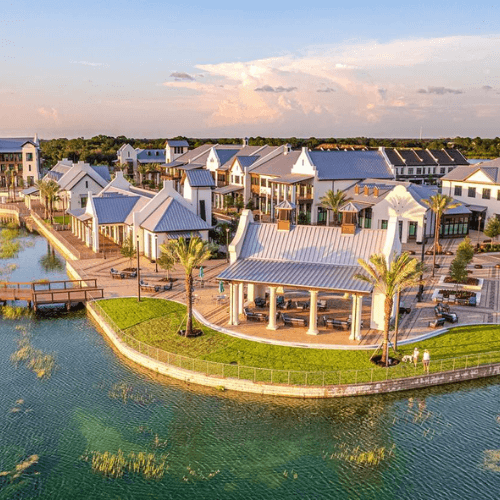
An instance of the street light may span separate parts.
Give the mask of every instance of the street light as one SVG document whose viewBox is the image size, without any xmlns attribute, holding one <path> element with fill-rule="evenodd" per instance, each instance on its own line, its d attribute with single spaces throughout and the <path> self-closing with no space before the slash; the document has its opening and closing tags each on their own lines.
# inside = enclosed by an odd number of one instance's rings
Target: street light
<svg viewBox="0 0 500 500">
<path fill-rule="evenodd" d="M 157 265 L 158 257 L 158 237 L 156 233 L 155 235 L 155 272 L 158 273 L 158 263 Z"/>
<path fill-rule="evenodd" d="M 137 275 L 138 301 L 139 302 L 141 301 L 140 284 L 141 279 L 140 278 L 140 262 L 139 249 L 140 251 L 139 244 L 139 235 L 137 235 L 136 243 L 137 263 Z"/>
<path fill-rule="evenodd" d="M 422 268 L 424 264 L 425 254 L 425 247 L 427 238 L 426 237 L 426 233 L 427 217 L 428 216 L 424 215 L 423 223 L 423 227 L 422 246 L 421 258 Z M 419 301 L 423 300 L 424 286 L 422 282 L 419 286 L 419 291 L 418 293 L 419 297 Z M 419 279 L 423 280 L 423 271 Z"/>
<path fill-rule="evenodd" d="M 230 228 L 228 227 L 226 227 L 226 260 L 228 264 L 229 262 L 229 234 Z"/>
<path fill-rule="evenodd" d="M 477 243 L 479 246 L 480 242 L 481 227 L 481 223 L 482 217 L 483 216 L 479 215 L 478 222 L 478 239 Z"/>
</svg>

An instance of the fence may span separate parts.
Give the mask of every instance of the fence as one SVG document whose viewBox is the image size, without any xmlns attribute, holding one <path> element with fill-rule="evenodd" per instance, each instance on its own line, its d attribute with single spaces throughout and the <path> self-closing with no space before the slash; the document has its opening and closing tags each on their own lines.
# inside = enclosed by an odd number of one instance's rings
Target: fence
<svg viewBox="0 0 500 500">
<path fill-rule="evenodd" d="M 129 335 L 120 328 L 116 324 L 102 308 L 96 300 L 90 303 L 113 329 L 122 341 L 137 351 L 158 361 L 177 367 L 215 377 L 228 378 L 273 384 L 281 384 L 299 386 L 325 386 L 370 383 L 425 375 L 422 365 L 416 367 L 411 363 L 403 363 L 390 367 L 374 367 L 370 369 L 327 371 L 306 371 L 286 370 L 252 367 L 236 364 L 228 364 L 192 358 L 174 353 L 168 352 L 140 341 Z M 487 352 L 446 359 L 431 361 L 429 370 L 431 374 L 468 368 L 500 362 L 500 351 Z"/>
</svg>

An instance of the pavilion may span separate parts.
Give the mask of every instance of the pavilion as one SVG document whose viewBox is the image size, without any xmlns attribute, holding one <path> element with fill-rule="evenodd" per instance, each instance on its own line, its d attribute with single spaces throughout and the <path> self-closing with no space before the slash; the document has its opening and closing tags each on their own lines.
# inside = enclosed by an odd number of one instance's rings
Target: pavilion
<svg viewBox="0 0 500 500">
<path fill-rule="evenodd" d="M 352 307 L 350 340 L 360 340 L 362 304 L 363 297 L 372 295 L 370 328 L 383 330 L 384 314 L 384 296 L 375 290 L 367 283 L 353 277 L 363 271 L 357 261 L 359 257 L 368 261 L 371 255 L 382 253 L 387 259 L 401 251 L 396 218 L 391 218 L 386 229 L 354 229 L 339 227 L 311 226 L 274 223 L 255 223 L 251 210 L 244 210 L 234 239 L 229 247 L 230 265 L 217 277 L 230 285 L 229 325 L 238 325 L 244 306 L 245 285 L 247 289 L 247 301 L 252 302 L 257 297 L 265 297 L 265 289 L 269 287 L 269 321 L 267 329 L 277 330 L 276 314 L 277 310 L 276 298 L 277 288 L 282 287 L 308 291 L 310 295 L 309 326 L 308 334 L 317 335 L 318 292 L 338 292 L 352 296 Z M 279 218 L 293 220 L 293 217 L 284 216 Z"/>
</svg>

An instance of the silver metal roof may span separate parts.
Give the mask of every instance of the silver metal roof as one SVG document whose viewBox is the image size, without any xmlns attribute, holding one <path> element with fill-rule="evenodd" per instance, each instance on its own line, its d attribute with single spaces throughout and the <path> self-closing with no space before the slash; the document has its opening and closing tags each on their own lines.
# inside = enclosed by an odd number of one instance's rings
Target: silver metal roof
<svg viewBox="0 0 500 500">
<path fill-rule="evenodd" d="M 198 169 L 196 170 L 186 170 L 186 176 L 189 182 L 192 187 L 215 187 L 215 182 L 210 171 L 202 169 Z"/>
<path fill-rule="evenodd" d="M 361 273 L 361 268 L 357 266 L 349 266 L 273 261 L 264 261 L 256 259 L 247 259 L 233 263 L 216 278 L 231 281 L 240 281 L 273 285 L 300 287 L 306 288 L 334 290 L 349 292 L 369 293 L 372 288 L 370 284 L 354 278 L 355 274 Z"/>
<path fill-rule="evenodd" d="M 172 147 L 188 147 L 189 145 L 187 141 L 185 140 L 168 140 L 167 138 L 166 143 L 167 144 Z"/>
<path fill-rule="evenodd" d="M 217 188 L 213 191 L 216 193 L 225 195 L 233 192 L 242 191 L 244 186 L 234 185 L 231 184 L 229 185 Z"/>
<path fill-rule="evenodd" d="M 178 232 L 170 232 L 166 233 L 166 238 L 169 240 L 173 240 L 178 239 L 181 237 L 185 238 L 185 239 L 193 237 L 200 237 L 200 233 L 197 231 L 190 231 L 192 232 L 186 231 L 180 231 Z"/>
<path fill-rule="evenodd" d="M 114 195 L 116 196 L 94 197 L 93 200 L 99 225 L 100 224 L 109 224 L 124 223 L 126 218 L 133 209 L 140 198 L 139 196 L 132 196 Z"/>
</svg>

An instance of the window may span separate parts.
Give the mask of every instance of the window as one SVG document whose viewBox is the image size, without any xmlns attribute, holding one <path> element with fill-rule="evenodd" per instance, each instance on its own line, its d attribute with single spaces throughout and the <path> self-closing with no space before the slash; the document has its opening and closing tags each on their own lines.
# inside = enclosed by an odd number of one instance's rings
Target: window
<svg viewBox="0 0 500 500">
<path fill-rule="evenodd" d="M 159 152 L 157 150 L 155 153 L 156 156 L 159 156 Z"/>
<path fill-rule="evenodd" d="M 81 208 L 86 208 L 87 201 L 87 197 L 81 197 Z"/>
<path fill-rule="evenodd" d="M 471 198 L 475 198 L 476 194 L 476 188 L 474 187 L 469 187 L 468 190 L 468 197 Z"/>
<path fill-rule="evenodd" d="M 85 187 L 88 188 L 88 181 L 85 181 Z"/>
<path fill-rule="evenodd" d="M 266 185 L 266 179 L 264 178 L 262 178 L 260 182 L 260 185 L 263 187 L 267 186 Z"/>
<path fill-rule="evenodd" d="M 29 166 L 29 171 L 30 173 L 32 168 L 30 164 Z"/>
<path fill-rule="evenodd" d="M 381 220 L 380 223 L 380 228 L 383 229 L 387 229 L 388 225 L 388 220 Z"/>
<path fill-rule="evenodd" d="M 500 202 L 500 188 L 497 192 L 497 200 L 499 200 Z"/>
<path fill-rule="evenodd" d="M 417 168 L 417 175 L 421 175 L 422 173 L 422 169 L 421 168 Z"/>
<path fill-rule="evenodd" d="M 443 174 L 447 173 L 446 172 L 446 168 L 445 167 L 441 167 L 440 169 L 440 173 Z"/>
<path fill-rule="evenodd" d="M 32 161 L 33 159 L 33 153 L 26 153 L 26 161 Z"/>
<path fill-rule="evenodd" d="M 147 154 L 147 156 L 151 156 L 151 151 L 148 151 Z"/>
<path fill-rule="evenodd" d="M 490 199 L 491 193 L 491 189 L 487 188 L 483 188 L 482 194 L 482 198 L 485 199 Z"/>
<path fill-rule="evenodd" d="M 454 191 L 454 195 L 457 196 L 462 196 L 462 186 L 455 186 Z"/>
<path fill-rule="evenodd" d="M 414 169 L 412 168 L 408 168 L 408 175 L 413 175 L 413 173 Z"/>
</svg>

